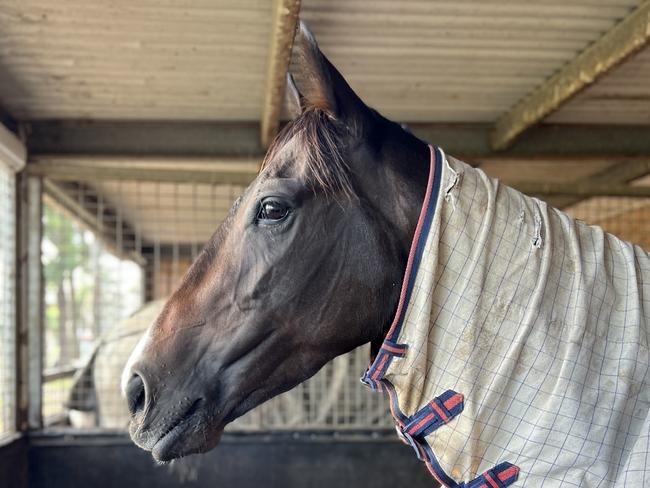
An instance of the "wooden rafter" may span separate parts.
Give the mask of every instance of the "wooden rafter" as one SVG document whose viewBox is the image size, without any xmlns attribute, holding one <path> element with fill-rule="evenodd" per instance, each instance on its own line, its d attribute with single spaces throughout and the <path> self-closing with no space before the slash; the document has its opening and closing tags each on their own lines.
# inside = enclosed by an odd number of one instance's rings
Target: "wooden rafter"
<svg viewBox="0 0 650 488">
<path fill-rule="evenodd" d="M 83 156 L 90 155 L 96 156 L 173 158 L 247 158 L 261 160 L 265 151 L 260 142 L 260 128 L 258 123 L 213 122 L 97 121 L 71 121 L 36 121 L 29 124 L 28 152 L 33 159 L 41 155 Z M 562 158 L 591 157 L 615 159 L 650 155 L 650 139 L 647 126 L 542 124 L 529 131 L 505 152 L 494 153 L 489 146 L 488 136 L 491 126 L 487 124 L 464 124 L 414 123 L 407 126 L 419 138 L 441 146 L 448 153 L 465 159 L 495 156 Z"/>
<path fill-rule="evenodd" d="M 635 160 L 621 161 L 608 167 L 604 170 L 586 178 L 576 184 L 590 187 L 603 187 L 630 188 L 627 184 L 637 179 L 650 174 L 650 158 L 640 158 Z M 592 195 L 578 194 L 556 194 L 552 203 L 558 208 L 566 208 L 571 206 Z"/>
<path fill-rule="evenodd" d="M 26 160 L 26 149 L 24 144 L 11 132 L 2 124 L 0 124 L 0 161 L 5 163 L 17 172 L 24 167 Z"/>
<path fill-rule="evenodd" d="M 256 158 L 231 157 L 225 158 L 160 157 L 57 155 L 39 155 L 31 157 L 27 168 L 29 175 L 46 177 L 61 181 L 93 181 L 98 179 L 127 180 L 141 180 L 163 182 L 190 182 L 212 184 L 229 184 L 248 185 L 256 176 L 260 159 Z"/>
<path fill-rule="evenodd" d="M 614 196 L 619 197 L 621 196 L 643 198 L 650 198 L 650 187 L 644 186 L 632 186 L 620 184 L 600 184 L 587 180 L 568 183 L 544 183 L 512 182 L 508 184 L 524 193 L 531 195 L 540 195 L 553 196 L 558 195 L 575 197 L 579 200 L 590 197 L 599 196 Z"/>
<path fill-rule="evenodd" d="M 61 186 L 65 182 L 93 181 L 106 179 L 113 180 L 139 180 L 148 181 L 246 185 L 255 178 L 260 158 L 170 158 L 101 156 L 61 155 L 32 156 L 27 167 L 28 174 L 57 180 Z M 555 206 L 564 207 L 591 196 L 615 196 L 650 197 L 650 186 L 628 186 L 629 182 L 650 173 L 650 157 L 622 158 L 619 163 L 591 176 L 578 181 L 567 183 L 517 181 L 506 178 L 505 183 L 527 194 L 553 196 Z M 51 195 L 60 196 L 59 201 L 69 202 L 51 181 L 45 179 L 45 189 Z M 490 162 L 491 157 L 482 157 L 480 163 Z M 598 157 L 586 158 L 598 162 Z M 82 212 L 75 213 L 84 216 Z"/>
<path fill-rule="evenodd" d="M 631 13 L 531 93 L 518 102 L 513 108 L 498 119 L 491 134 L 492 149 L 501 150 L 511 145 L 519 135 L 560 107 L 569 99 L 594 82 L 613 67 L 644 46 L 650 39 L 650 0 L 646 0 Z"/>
<path fill-rule="evenodd" d="M 263 146 L 267 147 L 276 135 L 279 128 L 280 118 L 285 91 L 286 77 L 291 57 L 291 53 L 300 7 L 300 0 L 275 0 L 274 6 L 272 32 L 270 42 L 269 59 L 265 92 L 261 121 L 261 141 Z"/>
</svg>

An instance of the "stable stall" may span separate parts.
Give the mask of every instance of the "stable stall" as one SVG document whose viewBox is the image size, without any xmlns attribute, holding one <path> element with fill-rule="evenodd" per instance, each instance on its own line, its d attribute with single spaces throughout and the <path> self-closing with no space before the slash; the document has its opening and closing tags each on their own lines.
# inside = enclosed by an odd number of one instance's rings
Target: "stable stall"
<svg viewBox="0 0 650 488">
<path fill-rule="evenodd" d="M 119 392 L 119 377 L 130 351 L 237 198 L 257 174 L 266 148 L 286 121 L 285 80 L 291 65 L 291 47 L 298 16 L 309 24 L 324 51 L 366 103 L 421 137 L 522 191 L 650 251 L 650 46 L 650 1 L 607 0 L 516 2 L 493 0 L 488 2 L 317 0 L 92 1 L 4 0 L 0 2 L 0 361 L 0 487 L 100 486 L 254 486 L 394 486 L 431 486 L 433 481 L 408 448 L 396 439 L 386 400 L 359 383 L 370 354 L 365 347 L 336 359 L 306 383 L 266 403 L 234 422 L 215 451 L 167 466 L 156 466 L 148 454 L 132 445 L 125 432 L 128 413 Z"/>
</svg>

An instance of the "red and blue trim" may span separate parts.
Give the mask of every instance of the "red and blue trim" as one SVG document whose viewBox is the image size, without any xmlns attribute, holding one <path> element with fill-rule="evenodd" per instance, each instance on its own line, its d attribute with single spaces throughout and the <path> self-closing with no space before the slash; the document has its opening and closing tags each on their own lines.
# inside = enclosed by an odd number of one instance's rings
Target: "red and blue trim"
<svg viewBox="0 0 650 488">
<path fill-rule="evenodd" d="M 401 293 L 396 316 L 386 337 L 386 341 L 396 342 L 402 329 L 406 307 L 409 302 L 426 243 L 435 213 L 441 182 L 443 155 L 440 149 L 430 146 L 431 155 L 430 172 L 425 196 L 416 228 L 405 273 L 404 284 Z"/>
<path fill-rule="evenodd" d="M 464 396 L 452 390 L 448 390 L 440 396 L 435 398 L 428 404 L 410 418 L 409 422 L 404 427 L 404 433 L 412 437 L 424 437 L 443 425 L 449 422 L 456 416 L 461 413 L 464 407 Z"/>
<path fill-rule="evenodd" d="M 519 473 L 519 468 L 511 463 L 504 462 L 485 472 L 477 478 L 466 484 L 466 488 L 505 488 L 513 483 L 517 480 Z"/>
<path fill-rule="evenodd" d="M 379 350 L 375 359 L 364 376 L 375 384 L 384 374 L 393 357 L 404 357 L 408 348 L 408 346 L 404 344 L 398 344 L 390 340 L 386 339 Z M 373 390 L 376 386 L 376 385 L 372 386 Z M 369 382 L 365 383 L 370 386 Z"/>
<path fill-rule="evenodd" d="M 440 149 L 429 146 L 431 155 L 429 176 L 424 201 L 420 213 L 410 251 L 396 314 L 380 350 L 369 369 L 363 376 L 361 381 L 372 389 L 378 389 L 377 382 L 382 378 L 396 354 L 390 351 L 396 347 L 403 350 L 406 346 L 397 344 L 397 339 L 402 329 L 406 307 L 410 299 L 418 269 L 420 264 L 435 211 L 441 183 L 441 178 L 443 157 Z M 397 357 L 403 357 L 404 352 Z"/>
<path fill-rule="evenodd" d="M 431 448 L 426 441 L 425 437 L 449 422 L 464 410 L 464 396 L 452 390 L 448 390 L 434 399 L 411 417 L 404 414 L 400 409 L 396 391 L 394 385 L 383 377 L 395 357 L 404 357 L 408 350 L 408 345 L 397 342 L 403 326 L 406 307 L 410 300 L 415 281 L 434 216 L 441 183 L 443 155 L 440 149 L 430 146 L 431 162 L 427 188 L 410 251 L 396 314 L 389 331 L 379 351 L 360 381 L 373 390 L 384 391 L 389 395 L 391 412 L 397 423 L 397 431 L 400 438 L 414 449 L 418 458 L 425 463 L 429 471 L 442 486 L 450 488 L 505 488 L 518 480 L 519 468 L 507 462 L 502 463 L 487 471 L 468 483 L 458 483 L 444 472 Z"/>
</svg>

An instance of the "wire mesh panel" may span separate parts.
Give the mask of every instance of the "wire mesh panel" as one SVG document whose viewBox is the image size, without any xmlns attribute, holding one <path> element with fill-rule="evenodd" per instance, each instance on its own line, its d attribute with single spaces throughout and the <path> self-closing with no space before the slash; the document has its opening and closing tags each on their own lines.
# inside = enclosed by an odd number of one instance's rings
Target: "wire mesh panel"
<svg viewBox="0 0 650 488">
<path fill-rule="evenodd" d="M 46 182 L 42 252 L 46 282 L 45 380 L 43 410 L 47 420 L 81 427 L 96 426 L 121 429 L 127 425 L 128 413 L 119 392 L 120 374 L 135 344 L 160 311 L 182 276 L 225 216 L 234 199 L 245 190 L 241 185 L 115 180 L 99 180 L 92 182 Z M 360 348 L 329 363 L 314 377 L 292 390 L 265 403 L 234 422 L 228 429 L 242 431 L 257 430 L 380 429 L 392 427 L 386 399 L 363 388 L 358 379 L 368 365 L 368 348 Z M 650 203 L 648 199 L 614 198 L 591 198 L 566 209 L 570 214 L 589 223 L 600 225 L 623 238 L 650 248 Z"/>
<path fill-rule="evenodd" d="M 43 217 L 42 260 L 45 281 L 44 354 L 43 416 L 46 422 L 60 420 L 66 415 L 64 406 L 69 397 L 75 374 L 84 360 L 92 355 L 98 339 L 121 320 L 140 308 L 142 301 L 142 270 L 135 257 L 126 252 L 128 245 L 125 241 L 125 236 L 119 236 L 117 242 L 107 240 L 108 231 L 90 224 L 81 207 L 86 197 L 83 189 L 79 189 L 77 207 L 50 194 L 44 196 Z M 99 224 L 113 226 L 120 215 L 104 218 Z"/>
<path fill-rule="evenodd" d="M 0 437 L 14 430 L 15 426 L 15 343 L 16 338 L 15 327 L 15 179 L 13 171 L 0 163 Z"/>
<path fill-rule="evenodd" d="M 639 245 L 650 253 L 650 199 L 644 198 L 616 197 L 593 197 L 578 203 L 567 209 L 568 213 L 574 217 L 589 224 L 601 226 L 605 231 L 615 235 L 622 239 Z"/>
<path fill-rule="evenodd" d="M 124 428 L 129 420 L 126 405 L 119 392 L 120 374 L 135 344 L 161 310 L 164 302 L 224 217 L 235 199 L 245 188 L 237 185 L 103 180 L 91 183 L 47 182 L 45 186 L 42 251 L 44 264 L 46 317 L 43 411 L 46 422 L 88 427 Z M 358 381 L 369 360 L 368 348 L 361 348 L 328 364 L 314 377 L 295 389 L 269 401 L 232 424 L 230 430 L 295 429 L 372 429 L 392 426 L 385 399 L 366 390 Z"/>
<path fill-rule="evenodd" d="M 231 424 L 227 429 L 244 431 L 269 429 L 278 430 L 288 429 L 295 430 L 299 429 L 316 430 L 322 429 L 333 430 L 367 430 L 392 428 L 394 424 L 389 414 L 389 408 L 385 396 L 374 394 L 360 384 L 359 377 L 367 367 L 370 354 L 367 346 L 336 358 L 321 369 L 317 375 L 287 392 L 256 408 Z"/>
</svg>

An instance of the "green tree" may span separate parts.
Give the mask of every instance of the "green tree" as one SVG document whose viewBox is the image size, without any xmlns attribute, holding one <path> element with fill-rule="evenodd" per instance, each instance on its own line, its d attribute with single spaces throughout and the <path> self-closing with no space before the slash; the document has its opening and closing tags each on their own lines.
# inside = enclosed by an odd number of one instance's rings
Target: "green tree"
<svg viewBox="0 0 650 488">
<path fill-rule="evenodd" d="M 89 263 L 90 248 L 84 237 L 84 231 L 78 224 L 58 209 L 46 204 L 44 208 L 43 218 L 44 228 L 44 242 L 49 244 L 49 249 L 44 251 L 44 269 L 46 285 L 46 293 L 50 296 L 56 296 L 56 313 L 47 313 L 47 328 L 56 335 L 60 353 L 54 364 L 68 364 L 79 356 L 79 347 L 77 335 L 80 324 L 80 311 L 83 297 L 91 290 L 86 290 L 76 282 L 76 276 L 80 270 L 85 271 Z"/>
</svg>

